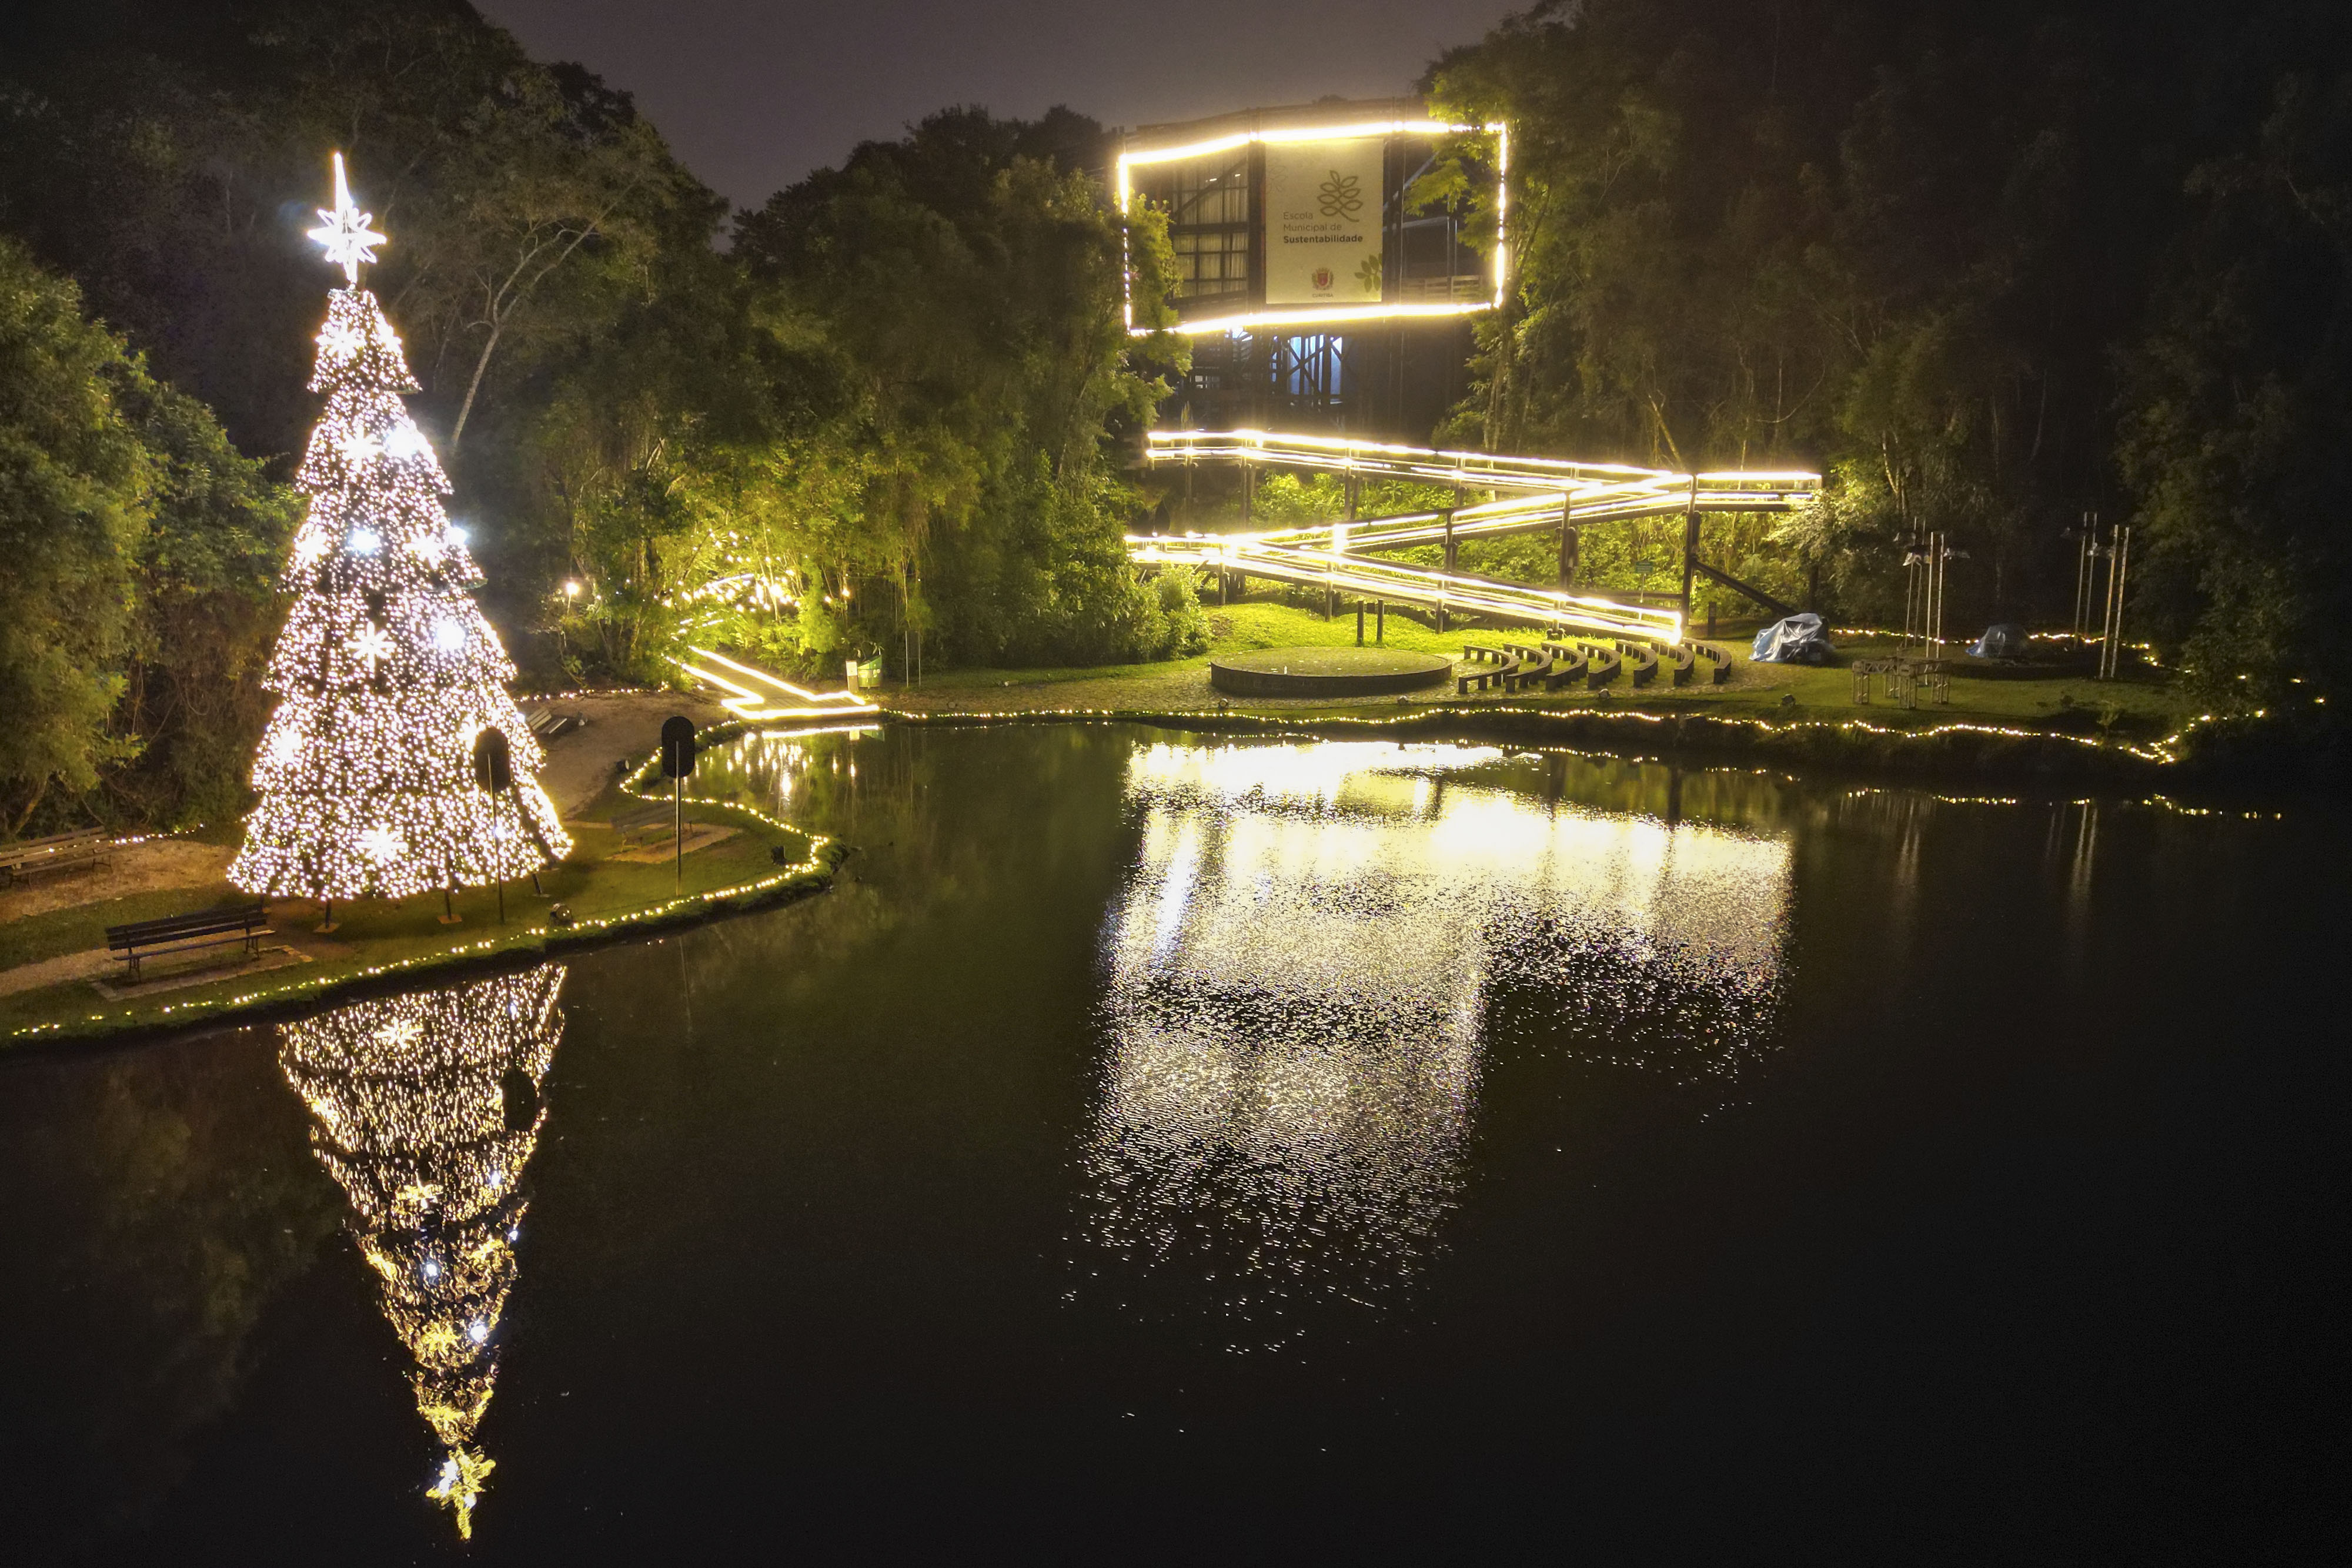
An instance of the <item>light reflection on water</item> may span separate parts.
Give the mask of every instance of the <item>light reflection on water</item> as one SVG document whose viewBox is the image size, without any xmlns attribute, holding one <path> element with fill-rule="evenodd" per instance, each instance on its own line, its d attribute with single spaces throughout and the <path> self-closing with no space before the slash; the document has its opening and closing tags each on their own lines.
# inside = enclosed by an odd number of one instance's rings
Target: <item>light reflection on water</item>
<svg viewBox="0 0 2352 1568">
<path fill-rule="evenodd" d="M 1786 841 L 1700 823 L 1591 810 L 1559 799 L 1548 760 L 1472 747 L 1324 742 L 1158 745 L 1134 750 L 1125 792 L 1140 819 L 1141 847 L 1104 927 L 1106 1054 L 1094 1120 L 1082 1156 L 1088 1192 L 1083 1233 L 1130 1270 L 1185 1280 L 1234 1351 L 1284 1347 L 1307 1300 L 1380 1309 L 1412 1281 L 1436 1247 L 1459 1194 L 1496 1001 L 1507 992 L 1580 1017 L 1575 1037 L 1594 1060 L 1700 1082 L 1727 1079 L 1761 1047 L 1778 984 L 1790 876 Z"/>
<path fill-rule="evenodd" d="M 312 1152 L 347 1195 L 357 1249 L 376 1274 L 383 1310 L 414 1363 L 409 1376 L 419 1411 L 445 1449 L 426 1494 L 450 1510 L 459 1536 L 471 1536 L 472 1513 L 497 1464 L 476 1445 L 476 1432 L 492 1396 L 526 1203 L 522 1178 L 546 1115 L 539 1093 L 564 1027 L 557 999 L 566 971 L 552 962 L 528 972 L 361 1002 L 281 1027 L 280 1070 L 310 1111 Z"/>
</svg>

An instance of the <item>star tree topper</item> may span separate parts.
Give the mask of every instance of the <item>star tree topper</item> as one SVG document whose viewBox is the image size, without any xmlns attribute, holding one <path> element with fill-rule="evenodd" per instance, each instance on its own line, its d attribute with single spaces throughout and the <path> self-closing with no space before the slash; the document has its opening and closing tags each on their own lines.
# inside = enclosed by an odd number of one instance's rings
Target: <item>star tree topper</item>
<svg viewBox="0 0 2352 1568">
<path fill-rule="evenodd" d="M 309 232 L 309 236 L 323 246 L 329 264 L 342 266 L 349 283 L 356 287 L 360 266 L 374 264 L 373 248 L 387 242 L 386 236 L 372 229 L 373 214 L 357 210 L 349 193 L 342 157 L 339 151 L 332 155 L 335 207 L 317 210 L 323 225 Z"/>
</svg>

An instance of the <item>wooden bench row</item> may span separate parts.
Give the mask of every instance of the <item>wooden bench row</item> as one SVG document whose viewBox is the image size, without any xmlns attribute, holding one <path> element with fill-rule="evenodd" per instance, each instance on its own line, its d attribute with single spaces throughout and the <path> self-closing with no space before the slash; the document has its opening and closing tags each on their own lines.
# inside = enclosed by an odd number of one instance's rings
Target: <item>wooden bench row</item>
<svg viewBox="0 0 2352 1568">
<path fill-rule="evenodd" d="M 1464 644 L 1463 663 L 1479 666 L 1455 674 L 1457 695 L 1497 687 L 1511 693 L 1539 684 L 1548 691 L 1581 680 L 1589 690 L 1599 690 L 1622 676 L 1634 687 L 1649 685 L 1664 671 L 1674 686 L 1691 684 L 1704 667 L 1712 685 L 1726 684 L 1735 665 L 1728 652 L 1713 644 L 1687 642 L 1664 646 L 1635 639 L 1618 639 L 1612 647 L 1589 647 L 1548 637 L 1538 650 L 1516 644 Z"/>
</svg>

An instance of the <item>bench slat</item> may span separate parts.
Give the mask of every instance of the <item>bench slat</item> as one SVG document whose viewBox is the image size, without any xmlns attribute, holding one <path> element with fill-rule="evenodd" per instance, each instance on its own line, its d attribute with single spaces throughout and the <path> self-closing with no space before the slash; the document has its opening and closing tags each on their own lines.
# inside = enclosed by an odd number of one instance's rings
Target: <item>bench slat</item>
<svg viewBox="0 0 2352 1568">
<path fill-rule="evenodd" d="M 108 927 L 106 932 L 110 948 L 138 946 L 185 937 L 233 931 L 246 931 L 267 920 L 265 906 L 257 902 L 252 904 L 172 916 Z"/>
</svg>

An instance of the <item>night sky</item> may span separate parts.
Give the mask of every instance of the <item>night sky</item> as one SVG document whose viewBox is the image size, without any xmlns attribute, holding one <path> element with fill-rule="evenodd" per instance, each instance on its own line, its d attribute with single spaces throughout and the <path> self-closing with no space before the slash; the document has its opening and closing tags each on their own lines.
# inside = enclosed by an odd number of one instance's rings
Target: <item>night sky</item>
<svg viewBox="0 0 2352 1568">
<path fill-rule="evenodd" d="M 950 104 L 975 103 L 1003 116 L 1032 117 L 1060 102 L 1113 126 L 1170 120 L 1327 96 L 1382 97 L 1402 95 L 1443 48 L 1475 40 L 1521 0 L 1039 0 L 1003 7 L 948 0 L 476 0 L 538 58 L 576 60 L 634 96 L 689 168 L 740 205 L 755 205 L 814 168 L 838 163 L 859 141 L 894 138 L 907 123 Z"/>
</svg>

